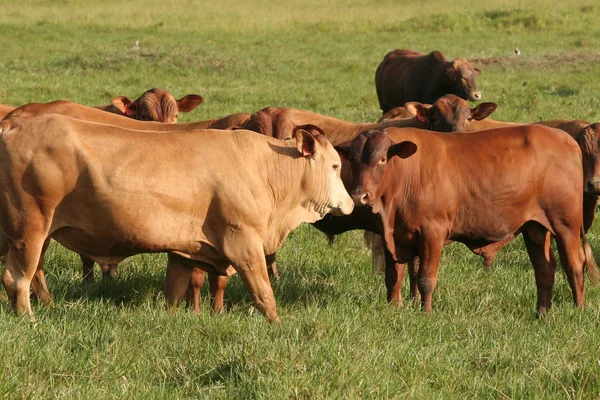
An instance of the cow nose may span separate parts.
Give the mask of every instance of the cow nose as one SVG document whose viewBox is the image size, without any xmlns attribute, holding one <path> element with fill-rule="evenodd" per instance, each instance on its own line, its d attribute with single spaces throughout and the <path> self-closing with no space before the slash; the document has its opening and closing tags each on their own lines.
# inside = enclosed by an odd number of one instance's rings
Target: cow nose
<svg viewBox="0 0 600 400">
<path fill-rule="evenodd" d="M 587 180 L 586 189 L 585 191 L 590 194 L 600 194 L 600 177 L 596 176 L 592 177 Z"/>
<path fill-rule="evenodd" d="M 482 98 L 482 94 L 481 91 L 477 91 L 472 93 L 473 100 L 479 100 Z"/>
<path fill-rule="evenodd" d="M 352 195 L 352 199 L 353 199 L 355 204 L 360 206 L 368 204 L 369 200 L 369 196 L 367 192 L 357 192 L 359 193 L 355 193 Z"/>
</svg>

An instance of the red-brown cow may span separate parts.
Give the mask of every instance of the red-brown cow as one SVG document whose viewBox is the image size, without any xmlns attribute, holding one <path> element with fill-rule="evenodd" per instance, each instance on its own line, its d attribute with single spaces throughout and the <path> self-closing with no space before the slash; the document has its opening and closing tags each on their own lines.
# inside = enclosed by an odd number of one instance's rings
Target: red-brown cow
<svg viewBox="0 0 600 400">
<path fill-rule="evenodd" d="M 353 167 L 354 183 L 349 191 L 357 204 L 370 206 L 379 217 L 389 256 L 392 260 L 386 264 L 386 283 L 389 300 L 399 288 L 404 272 L 402 264 L 418 255 L 421 262 L 417 277 L 417 283 L 425 313 L 431 313 L 432 294 L 437 282 L 437 273 L 442 247 L 447 240 L 462 242 L 473 249 L 480 249 L 507 239 L 521 232 L 534 268 L 538 291 L 537 310 L 544 315 L 551 306 L 551 293 L 554 281 L 554 270 L 550 257 L 550 234 L 555 236 L 560 256 L 572 290 L 575 304 L 582 308 L 585 304 L 583 285 L 583 265 L 587 265 L 588 275 L 594 284 L 600 276 L 588 243 L 583 236 L 583 249 L 579 241 L 583 233 L 582 208 L 583 201 L 582 156 L 577 143 L 562 131 L 537 125 L 525 125 L 516 127 L 490 130 L 474 135 L 463 133 L 448 135 L 411 129 L 388 129 L 384 132 L 372 131 L 361 134 L 344 150 Z"/>
<path fill-rule="evenodd" d="M 385 113 L 396 107 L 403 106 L 406 102 L 415 101 L 432 104 L 438 98 L 446 94 L 454 94 L 464 99 L 473 101 L 480 100 L 482 96 L 475 83 L 476 78 L 481 72 L 464 59 L 458 58 L 452 61 L 447 61 L 443 54 L 437 50 L 426 55 L 410 50 L 394 50 L 386 55 L 377 69 L 375 79 L 377 94 L 381 109 Z"/>
<path fill-rule="evenodd" d="M 185 96 L 178 100 L 168 91 L 158 88 L 154 88 L 144 92 L 137 100 L 132 100 L 125 96 L 118 96 L 113 98 L 110 105 L 95 107 L 106 111 L 143 121 L 152 121 L 164 123 L 176 123 L 179 116 L 179 112 L 189 112 L 193 110 L 203 102 L 203 97 L 195 94 L 190 94 Z"/>
</svg>

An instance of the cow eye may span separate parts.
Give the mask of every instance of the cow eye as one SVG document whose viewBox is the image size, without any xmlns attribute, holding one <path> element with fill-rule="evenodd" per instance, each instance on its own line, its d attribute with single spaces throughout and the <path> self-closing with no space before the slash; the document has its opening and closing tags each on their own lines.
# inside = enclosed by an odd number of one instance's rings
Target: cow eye
<svg viewBox="0 0 600 400">
<path fill-rule="evenodd" d="M 378 163 L 378 165 L 382 165 L 386 163 L 387 160 L 386 157 L 384 157 L 380 159 Z"/>
<path fill-rule="evenodd" d="M 335 171 L 339 170 L 340 166 L 339 164 L 334 164 L 333 167 L 334 171 Z"/>
</svg>

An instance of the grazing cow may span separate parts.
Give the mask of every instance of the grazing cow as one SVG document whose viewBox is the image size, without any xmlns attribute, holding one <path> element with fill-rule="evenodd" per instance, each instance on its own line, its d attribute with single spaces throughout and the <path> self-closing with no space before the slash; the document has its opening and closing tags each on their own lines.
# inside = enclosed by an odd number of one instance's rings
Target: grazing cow
<svg viewBox="0 0 600 400">
<path fill-rule="evenodd" d="M 105 111 L 129 117 L 137 120 L 146 121 L 152 121 L 166 123 L 176 123 L 180 112 L 190 112 L 203 102 L 203 97 L 195 94 L 189 94 L 176 101 L 171 93 L 165 90 L 157 88 L 153 88 L 145 92 L 137 100 L 132 100 L 125 96 L 118 96 L 113 98 L 110 105 L 95 107 Z"/>
<path fill-rule="evenodd" d="M 477 89 L 475 81 L 477 76 L 482 73 L 463 58 L 458 58 L 453 61 L 447 61 L 442 53 L 438 51 L 434 51 L 426 55 L 410 50 L 394 50 L 386 55 L 378 67 L 375 76 L 377 94 L 381 109 L 385 113 L 410 101 L 415 101 L 432 104 L 438 98 L 446 94 L 454 94 L 466 100 L 476 101 L 481 99 L 481 92 Z"/>
<path fill-rule="evenodd" d="M 475 135 L 464 133 L 448 135 L 411 129 L 388 129 L 384 131 L 370 131 L 358 136 L 344 151 L 351 163 L 354 179 L 350 193 L 357 204 L 370 206 L 379 217 L 387 248 L 386 283 L 389 298 L 397 289 L 404 273 L 395 263 L 405 263 L 415 256 L 420 258 L 417 283 L 425 313 L 431 313 L 432 294 L 437 282 L 437 273 L 442 246 L 449 240 L 462 242 L 473 249 L 480 249 L 507 239 L 522 232 L 534 270 L 538 290 L 537 311 L 543 315 L 550 309 L 554 272 L 550 257 L 550 234 L 554 235 L 576 306 L 584 308 L 583 267 L 585 263 L 591 282 L 596 283 L 600 276 L 588 243 L 583 235 L 582 207 L 583 202 L 582 155 L 577 143 L 563 131 L 538 125 L 524 125 L 515 127 L 489 130 Z M 583 248 L 579 242 L 583 236 Z"/>
<path fill-rule="evenodd" d="M 0 200 L 0 228 L 8 240 L 4 241 L 8 256 L 2 280 L 16 314 L 31 314 L 29 291 L 45 239 L 50 236 L 68 248 L 98 262 L 117 262 L 134 254 L 150 252 L 169 252 L 186 259 L 186 263 L 220 275 L 232 273 L 231 266 L 240 276 L 259 309 L 270 321 L 278 321 L 273 293 L 267 275 L 265 256 L 276 252 L 289 232 L 302 222 L 314 222 L 333 210 L 348 215 L 354 206 L 340 179 L 340 158 L 328 141 L 321 135 L 299 130 L 294 141 L 281 141 L 246 131 L 222 131 L 212 130 L 164 133 L 135 131 L 48 114 L 33 117 L 6 119 L 0 125 L 0 182 L 5 193 Z M 169 306 L 176 306 L 187 289 L 193 269 L 176 260 L 168 266 L 166 295 Z"/>
</svg>

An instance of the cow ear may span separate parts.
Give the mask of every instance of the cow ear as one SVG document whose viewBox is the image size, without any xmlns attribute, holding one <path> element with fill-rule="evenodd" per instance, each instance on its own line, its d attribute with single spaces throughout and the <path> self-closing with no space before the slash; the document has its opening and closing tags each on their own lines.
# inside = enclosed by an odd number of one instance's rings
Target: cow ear
<svg viewBox="0 0 600 400">
<path fill-rule="evenodd" d="M 299 130 L 303 130 L 308 132 L 314 136 L 322 135 L 325 136 L 325 134 L 323 130 L 319 127 L 315 125 L 311 124 L 308 124 L 304 125 L 300 125 L 294 128 L 293 131 L 293 136 L 295 136 L 296 132 Z"/>
<path fill-rule="evenodd" d="M 471 109 L 471 119 L 477 120 L 481 120 L 487 117 L 495 111 L 498 105 L 492 102 L 484 102 L 475 107 Z"/>
<path fill-rule="evenodd" d="M 114 106 L 121 112 L 129 117 L 134 117 L 136 113 L 136 103 L 128 97 L 124 96 L 117 96 L 111 100 L 112 105 Z"/>
<path fill-rule="evenodd" d="M 424 123 L 429 122 L 430 116 L 430 109 L 423 104 L 418 102 L 410 102 L 405 104 L 405 108 L 413 115 L 417 118 L 418 121 Z"/>
<path fill-rule="evenodd" d="M 190 94 L 185 96 L 178 100 L 176 100 L 177 105 L 180 112 L 189 112 L 193 110 L 203 102 L 203 97 L 195 94 Z"/>
<path fill-rule="evenodd" d="M 300 153 L 305 157 L 311 156 L 315 154 L 317 146 L 317 142 L 315 137 L 310 133 L 304 130 L 299 129 L 295 131 L 296 142 L 297 148 Z"/>
<path fill-rule="evenodd" d="M 393 156 L 397 156 L 404 159 L 409 157 L 413 155 L 417 150 L 417 146 L 415 143 L 408 141 L 404 141 L 393 145 L 388 148 L 387 156 L 388 160 Z"/>
<path fill-rule="evenodd" d="M 342 162 L 345 162 L 349 160 L 349 157 L 350 151 L 349 147 L 343 146 L 334 146 L 335 149 L 338 153 Z"/>
</svg>

